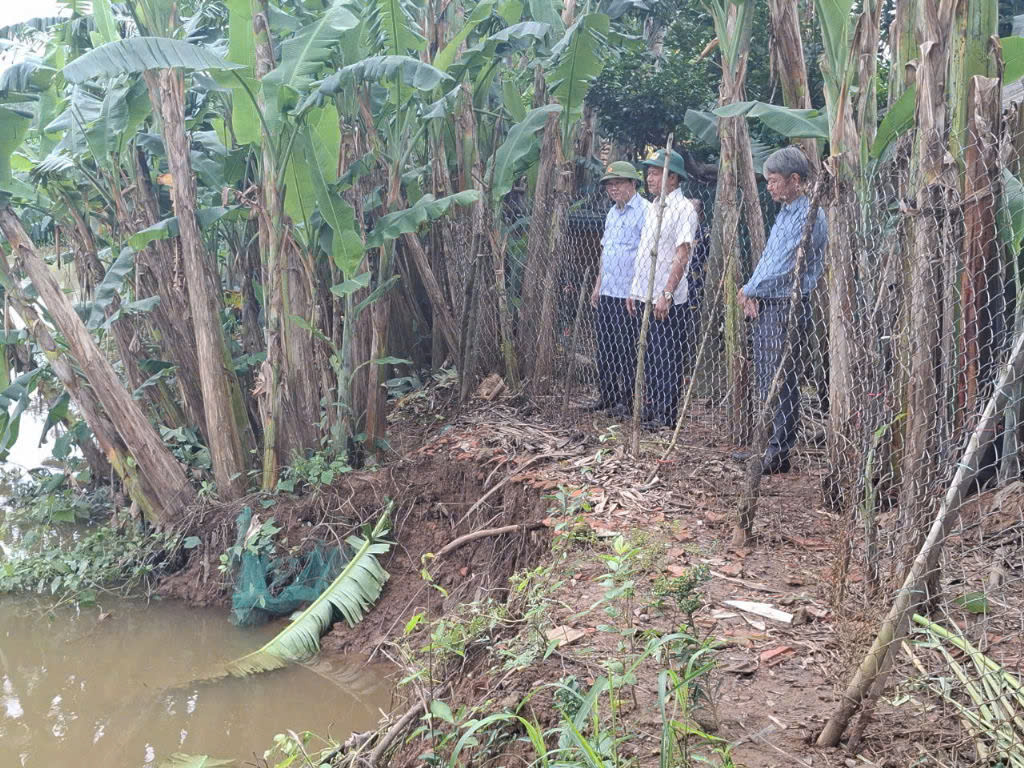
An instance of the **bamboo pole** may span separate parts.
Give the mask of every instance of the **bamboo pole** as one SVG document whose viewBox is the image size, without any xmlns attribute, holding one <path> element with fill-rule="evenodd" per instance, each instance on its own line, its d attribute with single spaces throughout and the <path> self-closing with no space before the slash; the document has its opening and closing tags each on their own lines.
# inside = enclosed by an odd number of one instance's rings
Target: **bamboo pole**
<svg viewBox="0 0 1024 768">
<path fill-rule="evenodd" d="M 651 264 L 649 272 L 645 304 L 637 347 L 636 375 L 633 399 L 633 421 L 630 445 L 631 453 L 635 456 L 639 455 L 639 438 L 643 416 L 645 372 L 645 359 L 653 300 L 654 283 L 656 274 L 658 255 L 667 189 L 668 169 L 674 134 L 670 133 L 666 142 L 664 162 L 662 167 L 661 186 L 659 193 L 654 242 L 651 246 Z"/>
<path fill-rule="evenodd" d="M 1008 402 L 1010 393 L 1024 371 L 1024 333 L 1018 333 L 1001 375 L 963 454 L 926 538 L 869 650 L 846 689 L 835 711 L 816 740 L 817 746 L 834 747 L 838 744 L 851 718 L 861 705 L 870 687 L 880 693 L 883 686 L 875 681 L 887 673 L 887 656 L 897 648 L 907 629 L 911 616 L 926 596 L 924 590 L 926 582 L 935 570 L 943 543 L 960 509 L 964 496 L 977 472 L 980 460 L 1001 412 Z"/>
</svg>

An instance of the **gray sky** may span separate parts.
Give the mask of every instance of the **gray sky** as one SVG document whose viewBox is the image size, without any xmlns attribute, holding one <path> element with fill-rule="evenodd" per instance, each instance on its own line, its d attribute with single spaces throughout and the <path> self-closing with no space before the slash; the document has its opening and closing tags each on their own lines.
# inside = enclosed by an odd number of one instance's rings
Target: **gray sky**
<svg viewBox="0 0 1024 768">
<path fill-rule="evenodd" d="M 0 0 L 0 27 L 23 21 L 36 17 L 57 16 L 59 7 L 57 0 Z"/>
</svg>

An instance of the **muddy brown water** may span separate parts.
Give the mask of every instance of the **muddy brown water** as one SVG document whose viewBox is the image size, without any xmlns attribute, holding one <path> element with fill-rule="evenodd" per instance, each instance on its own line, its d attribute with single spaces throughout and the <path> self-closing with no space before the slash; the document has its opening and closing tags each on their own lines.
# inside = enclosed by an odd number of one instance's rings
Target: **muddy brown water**
<svg viewBox="0 0 1024 768">
<path fill-rule="evenodd" d="M 77 610 L 69 606 L 55 608 L 40 598 L 0 594 L 0 768 L 38 768 L 67 765 L 95 768 L 108 766 L 157 768 L 175 751 L 252 762 L 273 744 L 274 734 L 307 730 L 342 742 L 350 733 L 375 726 L 382 709 L 389 709 L 393 681 L 390 668 L 364 665 L 357 659 L 325 659 L 243 679 L 211 678 L 225 662 L 259 647 L 283 627 L 281 623 L 255 628 L 238 628 L 228 623 L 226 610 L 193 608 L 174 601 L 99 600 L 99 606 Z M 17 556 L 16 543 L 8 540 L 0 558 Z"/>
</svg>

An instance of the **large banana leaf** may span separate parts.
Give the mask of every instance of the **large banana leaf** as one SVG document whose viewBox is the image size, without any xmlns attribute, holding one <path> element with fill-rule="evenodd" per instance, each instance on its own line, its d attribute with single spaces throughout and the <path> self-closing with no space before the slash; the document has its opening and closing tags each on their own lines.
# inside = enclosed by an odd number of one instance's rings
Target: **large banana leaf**
<svg viewBox="0 0 1024 768">
<path fill-rule="evenodd" d="M 22 142 L 32 122 L 33 115 L 24 111 L 0 106 L 0 189 L 9 187 L 12 180 L 10 160 L 12 155 Z"/>
<path fill-rule="evenodd" d="M 828 139 L 829 133 L 828 116 L 822 111 L 811 109 L 795 109 L 754 101 L 732 103 L 715 109 L 712 113 L 721 117 L 733 117 L 742 116 L 759 119 L 764 125 L 788 138 L 803 138 Z"/>
<path fill-rule="evenodd" d="M 98 77 L 112 77 L 125 74 L 138 73 L 154 69 L 169 69 L 180 68 L 194 70 L 242 69 L 242 65 L 229 62 L 207 49 L 178 40 L 155 37 L 135 37 L 105 44 L 88 52 L 66 65 L 63 70 L 64 78 L 71 82 L 79 82 Z"/>
<path fill-rule="evenodd" d="M 537 148 L 538 142 L 535 134 L 543 128 L 549 114 L 560 111 L 562 107 L 557 104 L 548 104 L 531 110 L 524 119 L 511 128 L 505 140 L 495 153 L 492 180 L 492 202 L 496 204 L 511 190 L 520 167 Z"/>
<path fill-rule="evenodd" d="M 376 0 L 371 11 L 371 26 L 389 55 L 402 55 L 411 50 L 420 52 L 426 48 L 426 40 L 415 30 L 413 13 L 407 6 L 409 0 Z"/>
<path fill-rule="evenodd" d="M 1024 76 L 1024 37 L 1014 36 L 1000 39 L 1004 66 L 1002 82 L 1008 84 L 1015 82 Z"/>
<path fill-rule="evenodd" d="M 400 78 L 402 85 L 409 86 L 422 91 L 430 91 L 443 82 L 451 81 L 451 77 L 433 66 L 411 57 L 403 55 L 371 56 L 343 68 L 324 81 L 320 88 L 321 93 L 332 95 L 342 90 L 345 83 L 362 82 L 394 81 Z"/>
<path fill-rule="evenodd" d="M 237 71 L 251 80 L 255 63 L 255 40 L 253 30 L 253 13 L 251 0 L 226 0 L 228 11 L 228 60 L 241 65 L 244 69 Z M 232 90 L 232 106 L 231 121 L 236 140 L 241 145 L 253 144 L 260 140 L 260 125 L 256 107 L 250 95 L 257 88 L 254 83 L 249 90 L 233 76 L 228 84 Z"/>
<path fill-rule="evenodd" d="M 1024 183 L 1008 169 L 1004 167 L 1002 173 L 1003 193 L 1000 197 L 1000 206 L 997 212 L 997 223 L 1000 242 L 1007 246 L 1010 252 L 1016 254 L 1020 252 L 1022 241 L 1024 241 Z"/>
<path fill-rule="evenodd" d="M 461 28 L 441 51 L 434 58 L 433 65 L 442 72 L 446 72 L 454 61 L 459 49 L 475 28 L 483 21 L 489 17 L 494 7 L 496 0 L 485 0 L 479 2 Z"/>
<path fill-rule="evenodd" d="M 94 46 L 119 40 L 120 36 L 109 0 L 93 0 L 93 18 L 96 30 L 93 34 Z"/>
<path fill-rule="evenodd" d="M 141 250 L 154 241 L 177 237 L 179 233 L 179 229 L 177 217 L 170 217 L 137 232 L 129 237 L 126 244 L 132 249 Z M 241 220 L 246 216 L 246 212 L 236 206 L 223 207 L 222 206 L 196 209 L 196 215 L 197 221 L 201 230 L 205 230 L 224 217 L 231 215 L 232 219 Z"/>
<path fill-rule="evenodd" d="M 281 45 L 281 63 L 263 78 L 265 93 L 268 87 L 277 89 L 287 88 L 299 93 L 306 91 L 320 68 L 327 60 L 343 33 L 358 26 L 359 21 L 342 3 L 337 3 L 326 10 L 318 20 L 304 27 Z"/>
<path fill-rule="evenodd" d="M 39 93 L 49 87 L 56 70 L 35 56 L 28 56 L 23 59 L 9 66 L 0 73 L 0 99 L 7 101 L 13 101 L 31 98 L 37 98 Z"/>
<path fill-rule="evenodd" d="M 913 124 L 916 98 L 916 84 L 911 84 L 895 103 L 889 108 L 878 127 L 874 141 L 870 150 L 870 157 L 875 158 L 880 157 L 887 147 L 898 137 L 910 129 Z"/>
<path fill-rule="evenodd" d="M 563 108 L 562 123 L 563 142 L 568 141 L 569 129 L 581 113 L 585 96 L 591 84 L 603 69 L 610 20 L 605 14 L 591 13 L 581 17 L 567 30 L 563 38 L 552 49 L 553 70 L 547 76 L 552 95 Z"/>
<path fill-rule="evenodd" d="M 556 10 L 555 3 L 551 0 L 528 0 L 528 4 L 530 15 L 535 21 L 549 25 L 549 29 L 553 35 L 562 35 L 565 31 L 565 26 L 562 20 L 559 10 Z M 561 1 L 557 5 L 561 8 Z"/>
<path fill-rule="evenodd" d="M 425 194 L 413 205 L 408 208 L 387 214 L 381 218 L 374 229 L 367 237 L 366 247 L 378 247 L 388 240 L 394 239 L 404 234 L 415 232 L 423 223 L 442 217 L 453 204 L 464 205 L 471 205 L 479 200 L 481 194 L 476 190 L 465 190 L 451 195 L 436 199 L 430 194 Z"/>
<path fill-rule="evenodd" d="M 331 627 L 336 609 L 352 627 L 359 622 L 379 597 L 384 583 L 389 576 L 376 559 L 376 555 L 385 554 L 390 548 L 390 543 L 384 540 L 388 532 L 389 518 L 385 512 L 365 537 L 351 536 L 345 541 L 353 551 L 352 557 L 332 584 L 303 612 L 269 642 L 256 651 L 231 662 L 226 667 L 229 674 L 239 677 L 280 668 L 291 662 L 307 659 L 319 651 L 319 638 Z"/>
<path fill-rule="evenodd" d="M 342 197 L 330 191 L 328 177 L 324 173 L 323 165 L 317 156 L 311 131 L 307 125 L 302 135 L 303 148 L 310 173 L 318 208 L 322 216 L 332 230 L 332 259 L 345 277 L 350 277 L 358 267 L 362 259 L 364 251 L 363 241 L 356 229 L 354 210 Z"/>
<path fill-rule="evenodd" d="M 189 755 L 181 753 L 173 753 L 169 759 L 161 763 L 160 768 L 222 768 L 235 765 L 233 760 L 216 759 L 205 755 Z"/>
</svg>

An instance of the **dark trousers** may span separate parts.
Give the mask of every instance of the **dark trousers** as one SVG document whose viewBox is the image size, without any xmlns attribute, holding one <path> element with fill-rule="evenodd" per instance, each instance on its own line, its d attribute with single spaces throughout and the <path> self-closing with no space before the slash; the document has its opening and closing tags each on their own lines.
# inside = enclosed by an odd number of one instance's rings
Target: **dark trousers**
<svg viewBox="0 0 1024 768">
<path fill-rule="evenodd" d="M 784 372 L 778 402 L 775 408 L 766 454 L 769 459 L 786 457 L 795 445 L 799 420 L 800 391 L 799 382 L 810 314 L 810 299 L 804 298 L 797 316 L 798 332 L 795 337 L 791 364 Z M 755 375 L 758 394 L 762 402 L 767 398 L 777 368 L 781 359 L 785 342 L 790 310 L 790 299 L 760 299 L 758 303 L 758 316 L 753 325 L 753 348 Z"/>
<path fill-rule="evenodd" d="M 673 424 L 676 420 L 684 372 L 692 366 L 698 317 L 697 308 L 673 304 L 665 320 L 656 320 L 652 312 L 648 334 L 648 342 L 645 358 L 645 377 L 647 393 L 647 417 L 667 424 Z M 638 304 L 637 315 L 642 317 L 643 304 Z"/>
<path fill-rule="evenodd" d="M 639 321 L 627 312 L 625 299 L 601 295 L 595 313 L 595 336 L 600 398 L 601 403 L 608 406 L 622 405 L 629 407 L 632 402 L 635 383 L 636 355 Z"/>
</svg>

